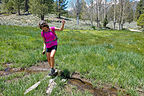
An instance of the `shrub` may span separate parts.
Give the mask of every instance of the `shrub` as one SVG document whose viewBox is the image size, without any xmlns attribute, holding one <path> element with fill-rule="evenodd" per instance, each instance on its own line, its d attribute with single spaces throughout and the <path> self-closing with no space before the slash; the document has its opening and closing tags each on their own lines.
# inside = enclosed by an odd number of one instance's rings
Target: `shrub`
<svg viewBox="0 0 144 96">
<path fill-rule="evenodd" d="M 103 27 L 106 28 L 106 26 L 108 23 L 107 16 L 106 16 L 103 22 Z"/>
<path fill-rule="evenodd" d="M 137 21 L 137 25 L 142 27 L 143 29 L 144 27 L 144 14 L 143 14 L 141 15 L 140 15 L 139 19 Z"/>
<path fill-rule="evenodd" d="M 94 30 L 96 30 L 96 27 L 94 26 L 90 27 Z"/>
</svg>

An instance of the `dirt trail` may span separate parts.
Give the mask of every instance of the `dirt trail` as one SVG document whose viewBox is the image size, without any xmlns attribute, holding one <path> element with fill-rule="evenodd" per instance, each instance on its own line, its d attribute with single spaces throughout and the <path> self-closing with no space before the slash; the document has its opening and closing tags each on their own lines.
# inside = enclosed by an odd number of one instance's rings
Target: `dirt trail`
<svg viewBox="0 0 144 96">
<path fill-rule="evenodd" d="M 42 72 L 46 72 L 51 68 L 49 67 L 47 62 L 43 62 L 43 63 L 37 66 L 33 66 L 28 68 L 10 68 L 8 65 L 7 68 L 4 69 L 6 70 L 0 71 L 0 76 L 3 76 L 12 74 L 18 72 L 24 72 L 31 73 Z M 9 63 L 9 65 L 10 65 L 10 64 Z"/>
</svg>

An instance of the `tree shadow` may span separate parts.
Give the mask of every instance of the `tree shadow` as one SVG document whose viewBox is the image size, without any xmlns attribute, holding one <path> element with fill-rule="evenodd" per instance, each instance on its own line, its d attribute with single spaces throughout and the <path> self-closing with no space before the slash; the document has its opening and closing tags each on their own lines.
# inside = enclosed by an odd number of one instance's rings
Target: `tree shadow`
<svg viewBox="0 0 144 96">
<path fill-rule="evenodd" d="M 58 18 L 60 17 L 55 17 L 58 19 L 63 19 L 68 21 L 72 21 L 73 20 L 66 18 L 62 17 Z"/>
</svg>

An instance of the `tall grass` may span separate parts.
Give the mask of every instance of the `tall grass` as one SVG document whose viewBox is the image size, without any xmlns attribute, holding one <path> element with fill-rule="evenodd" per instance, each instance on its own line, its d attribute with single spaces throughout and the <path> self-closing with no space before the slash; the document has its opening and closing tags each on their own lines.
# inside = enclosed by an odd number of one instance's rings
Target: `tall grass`
<svg viewBox="0 0 144 96">
<path fill-rule="evenodd" d="M 107 84 L 105 83 L 110 83 L 114 86 L 118 86 L 125 89 L 129 93 L 133 96 L 137 96 L 138 94 L 136 89 L 139 88 L 144 89 L 144 49 L 143 51 L 144 45 L 144 33 L 131 32 L 125 30 L 121 31 L 111 30 L 101 30 L 97 31 L 83 30 L 68 30 L 68 29 L 61 32 L 56 32 L 59 38 L 58 43 L 59 41 L 58 49 L 56 54 L 55 59 L 57 65 L 59 65 L 55 67 L 61 70 L 68 69 L 71 73 L 76 71 L 81 73 L 82 76 L 91 80 L 94 86 L 98 86 L 98 83 Z M 38 28 L 32 27 L 28 27 L 6 26 L 0 26 L 0 41 L 1 39 L 0 46 L 0 70 L 3 70 L 5 68 L 4 65 L 6 63 L 12 63 L 11 67 L 29 67 L 38 64 L 38 62 L 46 60 L 46 56 L 41 55 L 43 44 L 40 31 Z M 28 86 L 23 86 L 25 80 L 19 80 L 15 83 L 4 83 L 5 78 L 1 78 L 2 82 L 4 82 L 0 84 L 0 89 L 4 95 L 9 95 L 7 92 L 11 89 L 16 95 L 20 95 Z M 39 93 L 44 95 L 45 90 L 46 86 L 41 89 L 39 88 L 43 86 L 43 84 L 34 92 L 38 91 Z M 36 82 L 31 78 L 36 78 L 41 75 L 34 75 L 34 77 L 30 77 L 28 80 L 30 84 Z M 22 86 L 22 90 L 18 91 L 19 87 L 17 86 Z M 59 87 L 57 91 L 61 89 Z M 36 94 L 32 92 L 31 94 Z M 60 92 L 64 93 L 63 91 Z M 2 89 L 5 88 L 5 90 Z"/>
</svg>

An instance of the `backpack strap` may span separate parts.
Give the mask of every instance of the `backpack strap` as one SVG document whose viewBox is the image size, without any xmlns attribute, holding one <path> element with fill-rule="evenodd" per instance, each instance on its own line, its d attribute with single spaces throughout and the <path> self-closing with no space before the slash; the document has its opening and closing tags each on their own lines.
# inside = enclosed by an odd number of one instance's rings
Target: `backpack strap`
<svg viewBox="0 0 144 96">
<path fill-rule="evenodd" d="M 50 31 L 52 31 L 56 38 L 56 41 L 58 39 L 56 34 L 50 27 Z"/>
<path fill-rule="evenodd" d="M 50 28 L 50 32 L 51 30 L 54 34 L 55 35 L 56 35 L 54 31 L 53 32 L 52 28 Z"/>
<path fill-rule="evenodd" d="M 44 43 L 50 43 L 57 40 L 58 39 L 57 36 L 54 31 L 50 28 L 50 32 L 51 30 L 52 32 L 55 36 L 56 38 L 54 40 L 46 42 Z M 44 33 L 44 32 L 43 31 L 43 33 Z"/>
</svg>

